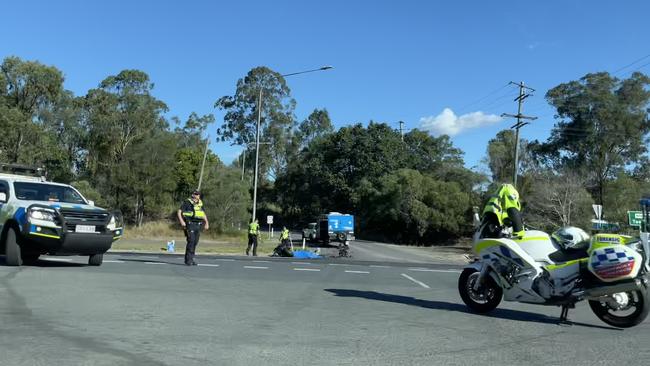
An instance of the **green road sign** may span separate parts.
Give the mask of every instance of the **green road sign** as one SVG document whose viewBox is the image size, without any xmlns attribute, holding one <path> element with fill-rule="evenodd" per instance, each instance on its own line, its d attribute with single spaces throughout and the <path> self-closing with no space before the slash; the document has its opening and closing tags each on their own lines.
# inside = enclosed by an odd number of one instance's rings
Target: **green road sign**
<svg viewBox="0 0 650 366">
<path fill-rule="evenodd" d="M 630 226 L 636 227 L 640 227 L 642 222 L 643 222 L 643 215 L 641 211 L 629 211 L 627 212 L 628 216 L 628 221 Z"/>
</svg>

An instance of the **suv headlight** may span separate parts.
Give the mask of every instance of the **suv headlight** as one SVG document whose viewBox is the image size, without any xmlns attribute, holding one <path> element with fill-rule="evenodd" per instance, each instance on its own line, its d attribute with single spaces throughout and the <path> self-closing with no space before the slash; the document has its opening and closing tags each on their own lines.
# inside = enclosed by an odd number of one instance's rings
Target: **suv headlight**
<svg viewBox="0 0 650 366">
<path fill-rule="evenodd" d="M 58 228 L 58 218 L 54 210 L 45 208 L 36 207 L 30 209 L 28 213 L 28 218 L 30 223 L 34 225 L 41 226 L 45 227 Z"/>
<path fill-rule="evenodd" d="M 108 224 L 107 225 L 107 229 L 111 231 L 115 231 L 117 228 L 115 216 L 111 216 L 111 218 Z"/>
<path fill-rule="evenodd" d="M 118 210 L 112 213 L 112 214 L 108 224 L 107 224 L 106 228 L 110 231 L 122 230 L 123 226 L 123 219 L 121 214 Z M 121 234 L 121 232 L 116 232 L 117 236 Z"/>
</svg>

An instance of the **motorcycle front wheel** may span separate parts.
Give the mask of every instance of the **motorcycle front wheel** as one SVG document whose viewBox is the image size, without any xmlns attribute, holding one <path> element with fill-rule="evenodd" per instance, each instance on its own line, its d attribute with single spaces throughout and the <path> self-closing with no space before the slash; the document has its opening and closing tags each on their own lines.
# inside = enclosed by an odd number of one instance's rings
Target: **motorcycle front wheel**
<svg viewBox="0 0 650 366">
<path fill-rule="evenodd" d="M 612 326 L 622 328 L 627 328 L 638 325 L 646 319 L 650 311 L 650 303 L 647 290 L 643 289 L 634 291 L 614 294 L 600 300 L 589 300 L 589 305 L 596 316 L 604 322 Z"/>
<path fill-rule="evenodd" d="M 474 286 L 479 277 L 479 273 L 476 269 L 468 268 L 463 270 L 459 278 L 458 285 L 459 294 L 464 303 L 472 310 L 478 313 L 486 313 L 492 311 L 498 306 L 502 299 L 503 291 L 501 287 L 497 285 L 491 276 L 486 276 L 482 284 L 478 290 L 474 290 Z"/>
</svg>

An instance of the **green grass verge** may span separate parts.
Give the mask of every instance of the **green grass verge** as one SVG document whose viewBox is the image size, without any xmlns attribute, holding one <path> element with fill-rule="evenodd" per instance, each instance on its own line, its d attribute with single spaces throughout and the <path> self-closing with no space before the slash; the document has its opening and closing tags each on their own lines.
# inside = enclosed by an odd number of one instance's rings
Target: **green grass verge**
<svg viewBox="0 0 650 366">
<path fill-rule="evenodd" d="M 111 251 L 125 251 L 159 253 L 167 253 L 167 241 L 175 240 L 175 253 L 184 253 L 186 242 L 185 235 L 178 224 L 166 221 L 158 221 L 146 223 L 139 227 L 126 227 L 123 238 L 112 244 Z M 247 245 L 247 234 L 244 230 L 225 233 L 218 233 L 214 230 L 202 231 L 196 253 L 201 254 L 244 255 Z M 257 254 L 261 256 L 270 255 L 279 242 L 278 237 L 270 239 L 262 233 L 258 242 Z"/>
</svg>

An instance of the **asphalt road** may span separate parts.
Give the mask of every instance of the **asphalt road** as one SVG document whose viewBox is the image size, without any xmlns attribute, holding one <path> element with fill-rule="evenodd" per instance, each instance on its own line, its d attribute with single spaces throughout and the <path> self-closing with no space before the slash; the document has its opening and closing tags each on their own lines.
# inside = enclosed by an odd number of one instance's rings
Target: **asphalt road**
<svg viewBox="0 0 650 366">
<path fill-rule="evenodd" d="M 505 303 L 489 316 L 468 314 L 456 291 L 459 266 L 389 262 L 370 262 L 344 259 L 294 260 L 286 258 L 200 257 L 198 267 L 184 267 L 181 256 L 110 254 L 101 267 L 87 267 L 81 257 L 44 258 L 35 265 L 17 268 L 0 265 L 0 365 L 405 365 L 592 365 L 635 364 L 649 357 L 650 322 L 628 330 L 614 329 L 599 321 L 583 303 L 570 312 L 573 326 L 557 325 L 558 308 Z"/>
</svg>

